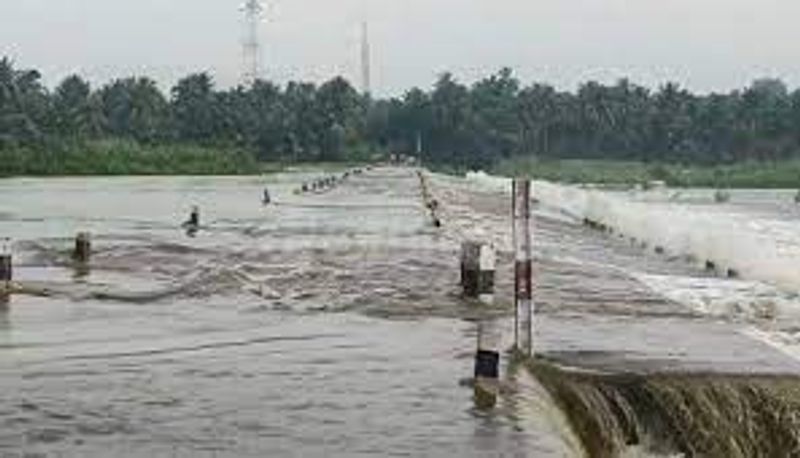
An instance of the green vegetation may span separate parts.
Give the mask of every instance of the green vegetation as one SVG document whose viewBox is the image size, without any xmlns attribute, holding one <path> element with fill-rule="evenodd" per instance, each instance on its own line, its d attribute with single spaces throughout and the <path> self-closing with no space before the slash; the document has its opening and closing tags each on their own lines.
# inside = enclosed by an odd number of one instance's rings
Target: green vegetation
<svg viewBox="0 0 800 458">
<path fill-rule="evenodd" d="M 584 183 L 632 185 L 656 180 L 653 172 L 644 163 L 629 161 L 591 160 L 534 160 L 526 158 L 516 158 L 503 162 L 496 167 L 495 173 L 508 176 L 521 175 L 527 175 L 533 178 L 559 182 L 574 183 Z"/>
<path fill-rule="evenodd" d="M 445 170 L 504 167 L 531 156 L 541 160 L 541 174 L 573 180 L 628 182 L 660 177 L 673 184 L 725 182 L 733 186 L 756 184 L 799 186 L 795 165 L 784 169 L 785 162 L 800 158 L 800 90 L 791 92 L 780 80 L 759 80 L 744 89 L 722 94 L 695 95 L 670 82 L 653 91 L 623 79 L 611 86 L 589 81 L 570 93 L 542 84 L 523 85 L 507 68 L 467 86 L 445 72 L 429 90 L 413 88 L 400 97 L 377 100 L 360 94 L 341 76 L 319 85 L 292 81 L 282 87 L 267 81 L 226 89 L 217 88 L 209 75 L 203 73 L 185 76 L 165 96 L 153 80 L 143 77 L 123 78 L 94 89 L 79 76 L 68 76 L 52 91 L 42 85 L 38 71 L 15 69 L 10 60 L 0 58 L 0 151 L 6 160 L 0 162 L 0 174 L 37 173 L 86 173 L 121 173 L 140 169 L 152 173 L 182 173 L 196 170 L 226 173 L 253 169 L 247 153 L 260 162 L 283 163 L 362 161 L 390 153 L 415 154 L 421 145 L 424 165 Z M 590 161 L 591 167 L 573 167 L 568 159 Z M 115 161 L 133 161 L 136 165 L 122 166 Z M 47 158 L 48 164 L 33 164 Z M 618 161 L 601 165 L 596 161 Z"/>
<path fill-rule="evenodd" d="M 213 149 L 182 145 L 168 145 L 144 147 L 136 142 L 116 141 L 94 141 L 65 147 L 42 149 L 17 148 L 13 149 L 0 149 L 0 176 L 13 176 L 28 175 L 41 176 L 64 175 L 157 175 L 161 174 L 192 175 L 220 175 L 253 174 L 265 171 L 249 152 L 232 149 Z"/>
<path fill-rule="evenodd" d="M 534 160 L 526 158 L 515 158 L 500 163 L 493 171 L 498 174 L 510 176 L 523 174 L 534 178 L 567 183 L 590 183 L 610 185 L 645 185 L 654 181 L 661 181 L 672 187 L 760 188 L 797 188 L 800 183 L 800 159 L 771 162 L 746 162 L 714 166 L 665 164 L 649 164 L 633 161 L 595 160 Z"/>
</svg>

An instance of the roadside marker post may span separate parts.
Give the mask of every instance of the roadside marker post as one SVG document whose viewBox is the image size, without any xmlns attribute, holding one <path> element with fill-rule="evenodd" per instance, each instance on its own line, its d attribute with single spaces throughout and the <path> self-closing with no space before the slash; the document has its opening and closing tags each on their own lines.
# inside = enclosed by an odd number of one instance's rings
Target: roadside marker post
<svg viewBox="0 0 800 458">
<path fill-rule="evenodd" d="M 527 179 L 514 179 L 513 184 L 513 206 L 512 210 L 513 218 L 513 242 L 515 254 L 515 349 L 526 356 L 533 356 L 533 344 L 532 340 L 533 328 L 532 273 L 532 252 L 530 198 L 531 182 Z"/>
</svg>

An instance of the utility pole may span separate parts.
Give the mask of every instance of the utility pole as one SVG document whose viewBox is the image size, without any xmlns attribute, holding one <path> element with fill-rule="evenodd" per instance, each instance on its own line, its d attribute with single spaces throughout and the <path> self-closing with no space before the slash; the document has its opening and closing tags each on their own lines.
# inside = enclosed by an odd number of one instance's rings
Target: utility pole
<svg viewBox="0 0 800 458">
<path fill-rule="evenodd" d="M 264 9 L 263 4 L 258 0 L 247 0 L 241 9 L 245 12 L 245 32 L 243 42 L 243 64 L 242 83 L 246 86 L 252 86 L 257 80 L 261 78 L 261 43 L 259 35 L 259 27 Z"/>
<path fill-rule="evenodd" d="M 370 97 L 372 92 L 371 83 L 371 54 L 368 24 L 366 20 L 362 22 L 361 62 L 362 90 L 365 97 Z"/>
</svg>

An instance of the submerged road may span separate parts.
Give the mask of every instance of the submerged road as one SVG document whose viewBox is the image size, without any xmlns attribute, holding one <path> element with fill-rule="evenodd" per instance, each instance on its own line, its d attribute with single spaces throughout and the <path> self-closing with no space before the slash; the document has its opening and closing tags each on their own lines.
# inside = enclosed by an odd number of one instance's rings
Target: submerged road
<svg viewBox="0 0 800 458">
<path fill-rule="evenodd" d="M 492 318 L 511 329 L 510 196 L 462 179 L 430 174 L 430 191 L 441 204 L 442 228 L 433 227 L 420 198 L 419 181 L 413 169 L 386 167 L 353 177 L 324 193 L 293 193 L 313 175 L 293 173 L 261 178 L 147 178 L 8 180 L 0 182 L 0 233 L 15 238 L 15 278 L 45 296 L 14 295 L 0 318 L 0 456 L 454 456 L 595 456 L 551 390 L 547 390 L 530 373 L 503 362 L 506 386 L 494 411 L 475 409 L 469 386 L 478 319 Z M 591 230 L 552 209 L 538 207 L 535 222 L 536 352 L 562 369 L 612 374 L 705 374 L 775 376 L 800 374 L 800 363 L 777 345 L 767 345 L 774 322 L 769 316 L 709 315 L 676 300 L 679 285 L 715 285 L 719 282 L 683 260 L 648 253 L 620 239 Z M 458 250 L 465 237 L 492 241 L 500 251 L 497 307 L 487 309 L 461 300 L 458 285 Z M 88 275 L 77 275 L 68 258 L 73 234 L 91 230 L 95 251 Z M 200 205 L 203 229 L 190 239 L 177 226 L 192 205 Z M 258 200 L 267 185 L 276 204 L 265 208 Z"/>
</svg>

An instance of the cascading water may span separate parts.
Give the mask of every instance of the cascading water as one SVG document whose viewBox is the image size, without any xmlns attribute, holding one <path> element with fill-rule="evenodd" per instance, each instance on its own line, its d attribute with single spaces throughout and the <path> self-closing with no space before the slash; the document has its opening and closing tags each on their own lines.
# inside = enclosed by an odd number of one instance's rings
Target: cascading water
<svg viewBox="0 0 800 458">
<path fill-rule="evenodd" d="M 593 458 L 624 456 L 635 449 L 656 456 L 671 455 L 729 458 L 796 456 L 800 450 L 800 382 L 795 378 L 709 375 L 606 375 L 565 371 L 543 362 L 531 364 L 531 370 L 568 417 L 572 428 Z"/>
<path fill-rule="evenodd" d="M 786 193 L 761 191 L 733 192 L 731 203 L 713 203 L 713 191 L 636 191 L 627 193 L 536 181 L 533 194 L 540 204 L 539 214 L 559 216 L 604 232 L 596 235 L 619 247 L 628 246 L 642 258 L 687 265 L 696 274 L 658 273 L 619 261 L 599 260 L 660 295 L 728 328 L 728 332 L 754 339 L 746 348 L 765 342 L 794 358 L 763 372 L 751 364 L 724 370 L 711 356 L 696 370 L 671 367 L 667 360 L 657 360 L 640 368 L 631 361 L 649 345 L 665 345 L 667 358 L 681 359 L 684 351 L 693 352 L 694 346 L 677 341 L 658 344 L 656 329 L 636 318 L 619 331 L 641 326 L 642 334 L 631 332 L 631 339 L 641 339 L 641 343 L 619 344 L 633 353 L 618 360 L 580 347 L 572 352 L 549 354 L 545 347 L 541 358 L 528 367 L 560 407 L 590 457 L 641 456 L 742 457 L 797 456 L 800 450 L 800 380 L 791 366 L 798 356 L 798 329 L 800 310 L 800 225 L 797 211 Z M 468 180 L 494 192 L 510 192 L 510 180 L 473 172 Z M 694 332 L 714 332 L 711 323 L 699 323 Z M 587 370 L 583 362 L 600 361 Z M 714 271 L 702 273 L 708 265 Z M 593 338 L 609 340 L 601 334 Z M 563 328 L 552 333 L 570 332 Z"/>
<path fill-rule="evenodd" d="M 510 317 L 513 282 L 508 198 L 504 179 L 467 180 L 430 174 L 430 192 L 441 205 L 442 228 L 434 228 L 419 198 L 419 181 L 411 169 L 385 168 L 355 178 L 327 193 L 294 194 L 304 176 L 268 177 L 273 206 L 262 206 L 264 178 L 144 178 L 0 181 L 0 231 L 14 237 L 19 285 L 41 295 L 14 295 L 6 313 L 0 313 L 0 452 L 71 456 L 161 456 L 384 455 L 394 451 L 414 455 L 481 456 L 504 454 L 519 456 L 784 456 L 795 452 L 796 382 L 779 371 L 800 373 L 800 364 L 747 336 L 778 335 L 760 324 L 777 325 L 787 346 L 794 337 L 790 295 L 774 308 L 775 287 L 754 280 L 713 277 L 682 261 L 674 261 L 579 224 L 608 202 L 605 195 L 578 188 L 541 185 L 535 230 L 537 353 L 553 364 L 506 372 L 494 410 L 473 409 L 473 393 L 458 382 L 473 373 L 475 319 Z M 499 251 L 496 306 L 487 311 L 458 296 L 458 249 L 466 236 L 492 242 Z M 76 231 L 93 232 L 91 274 L 75 276 L 68 253 Z M 199 202 L 207 229 L 190 239 L 178 228 L 187 208 Z M 776 224 L 761 218 L 776 247 L 792 248 L 792 219 Z M 665 199 L 642 200 L 609 193 L 618 210 L 629 202 L 646 208 L 672 205 Z M 759 297 L 758 313 L 740 315 L 743 324 L 729 322 L 733 310 L 746 310 Z M 684 375 L 698 367 L 724 374 L 755 372 L 763 375 Z M 740 327 L 759 326 L 746 335 Z"/>
</svg>

